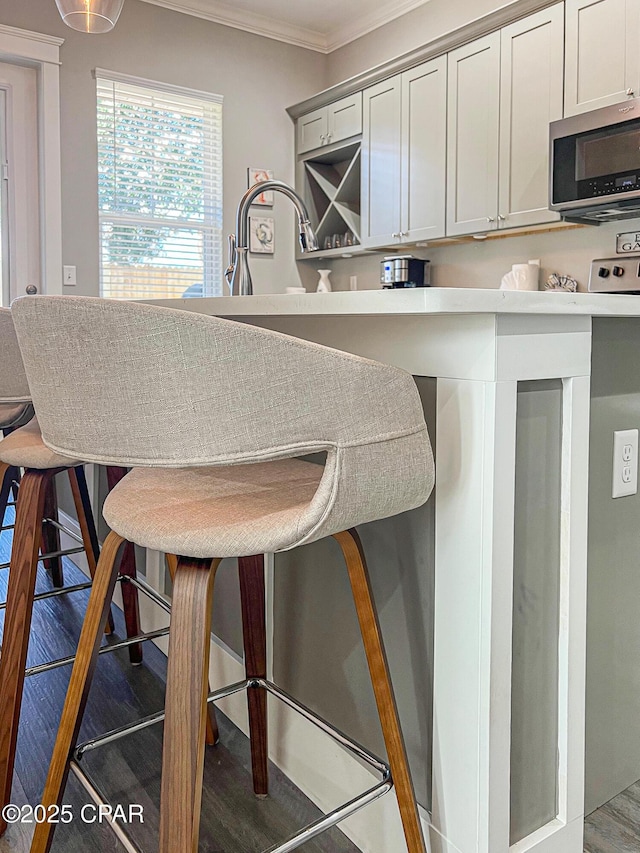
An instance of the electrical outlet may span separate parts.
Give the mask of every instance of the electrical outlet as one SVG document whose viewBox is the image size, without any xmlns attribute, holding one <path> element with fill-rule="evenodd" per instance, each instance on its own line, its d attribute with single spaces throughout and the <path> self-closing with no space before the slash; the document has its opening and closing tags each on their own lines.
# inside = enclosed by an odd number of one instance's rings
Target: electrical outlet
<svg viewBox="0 0 640 853">
<path fill-rule="evenodd" d="M 75 286 L 77 282 L 76 279 L 76 266 L 72 265 L 63 265 L 63 284 L 67 286 Z"/>
<path fill-rule="evenodd" d="M 617 498 L 636 494 L 638 490 L 637 486 L 638 474 L 638 429 L 614 431 L 613 454 L 613 468 L 612 497 Z"/>
<path fill-rule="evenodd" d="M 350 278 L 350 290 L 355 292 L 358 288 L 357 280 L 357 276 L 355 275 L 351 275 Z"/>
</svg>

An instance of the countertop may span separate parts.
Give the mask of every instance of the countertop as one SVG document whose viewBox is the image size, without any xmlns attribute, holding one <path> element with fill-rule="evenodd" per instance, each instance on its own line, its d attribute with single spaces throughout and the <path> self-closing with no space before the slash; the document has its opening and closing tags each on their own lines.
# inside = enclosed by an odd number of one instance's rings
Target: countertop
<svg viewBox="0 0 640 853">
<path fill-rule="evenodd" d="M 493 289 L 429 287 L 420 289 L 344 291 L 324 293 L 288 294 L 281 293 L 238 297 L 222 297 L 152 300 L 152 304 L 221 316 L 307 315 L 450 314 L 566 314 L 592 316 L 625 317 L 640 316 L 640 296 L 627 294 L 573 293 L 541 291 L 504 291 Z"/>
</svg>

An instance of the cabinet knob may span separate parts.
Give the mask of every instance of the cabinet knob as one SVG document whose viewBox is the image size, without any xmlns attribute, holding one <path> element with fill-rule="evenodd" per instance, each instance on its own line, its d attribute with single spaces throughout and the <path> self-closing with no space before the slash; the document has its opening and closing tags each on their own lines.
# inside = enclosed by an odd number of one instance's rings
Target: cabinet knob
<svg viewBox="0 0 640 853">
<path fill-rule="evenodd" d="M 498 216 L 498 220 L 501 221 L 505 221 L 507 217 L 503 215 L 499 214 Z"/>
<path fill-rule="evenodd" d="M 491 223 L 495 221 L 495 217 L 486 217 L 486 221 L 489 223 Z"/>
<path fill-rule="evenodd" d="M 391 236 L 393 237 L 391 238 L 398 238 L 401 236 L 400 232 L 393 232 Z"/>
<path fill-rule="evenodd" d="M 331 141 L 332 136 L 332 132 L 329 132 L 326 136 L 326 141 L 329 142 Z"/>
<path fill-rule="evenodd" d="M 626 91 L 626 95 L 629 96 L 633 96 L 634 94 L 634 89 L 632 88 L 628 88 Z"/>
</svg>

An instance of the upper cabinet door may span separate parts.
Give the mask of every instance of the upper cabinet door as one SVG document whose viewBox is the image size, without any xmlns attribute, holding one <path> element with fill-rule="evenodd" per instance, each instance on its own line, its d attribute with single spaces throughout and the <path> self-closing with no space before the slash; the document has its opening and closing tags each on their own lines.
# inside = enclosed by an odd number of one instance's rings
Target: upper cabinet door
<svg viewBox="0 0 640 853">
<path fill-rule="evenodd" d="M 500 56 L 500 32 L 495 32 L 448 54 L 448 147 L 447 170 L 447 235 L 455 235 L 488 231 L 497 229 Z"/>
<path fill-rule="evenodd" d="M 297 120 L 297 153 L 301 154 L 334 143 L 339 142 L 362 133 L 362 93 L 359 92 L 302 116 Z"/>
<path fill-rule="evenodd" d="M 559 4 L 532 15 L 501 30 L 500 145 L 499 197 L 498 214 L 499 227 L 515 227 L 554 221 L 560 217 L 548 209 L 549 199 L 549 122 L 562 118 L 563 98 L 563 6 Z"/>
<path fill-rule="evenodd" d="M 401 76 L 399 75 L 365 90 L 363 94 L 363 126 L 361 199 L 362 229 L 361 242 L 363 246 L 380 246 L 398 241 L 400 228 L 401 131 Z"/>
<path fill-rule="evenodd" d="M 301 153 L 318 148 L 326 143 L 328 131 L 327 122 L 327 108 L 324 107 L 300 117 L 297 122 L 297 152 Z"/>
<path fill-rule="evenodd" d="M 640 96 L 640 0 L 566 0 L 565 117 L 620 102 L 626 98 Z"/>
<path fill-rule="evenodd" d="M 446 170 L 447 58 L 442 56 L 402 74 L 402 115 L 401 238 L 402 242 L 435 239 L 445 235 Z"/>
<path fill-rule="evenodd" d="M 360 92 L 342 99 L 327 107 L 328 115 L 328 143 L 334 143 L 362 133 L 362 93 Z"/>
</svg>

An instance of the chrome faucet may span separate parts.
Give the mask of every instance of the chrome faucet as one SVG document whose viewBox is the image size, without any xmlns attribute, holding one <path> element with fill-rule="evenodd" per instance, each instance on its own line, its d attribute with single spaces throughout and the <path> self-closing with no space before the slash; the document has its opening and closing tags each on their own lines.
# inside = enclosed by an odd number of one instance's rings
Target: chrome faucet
<svg viewBox="0 0 640 853">
<path fill-rule="evenodd" d="M 302 252 L 314 251 L 319 248 L 315 234 L 310 223 L 308 211 L 304 202 L 295 190 L 286 183 L 274 179 L 255 184 L 246 191 L 238 206 L 236 222 L 236 234 L 229 235 L 229 264 L 225 273 L 232 295 L 251 295 L 253 291 L 251 276 L 248 263 L 249 239 L 249 231 L 248 224 L 250 207 L 256 197 L 265 191 L 280 191 L 293 202 L 298 214 L 299 240 Z"/>
</svg>

